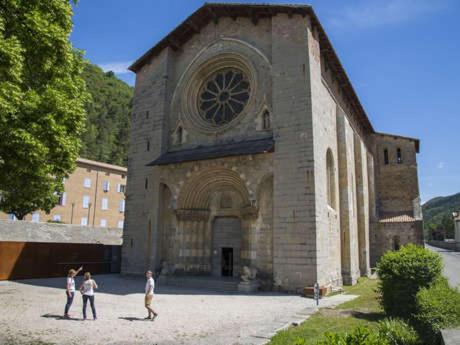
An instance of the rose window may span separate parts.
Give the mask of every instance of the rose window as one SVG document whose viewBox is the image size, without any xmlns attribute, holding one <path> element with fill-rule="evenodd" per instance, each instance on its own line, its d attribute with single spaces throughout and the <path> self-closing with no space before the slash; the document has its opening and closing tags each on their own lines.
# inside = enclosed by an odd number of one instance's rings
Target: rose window
<svg viewBox="0 0 460 345">
<path fill-rule="evenodd" d="M 234 69 L 226 69 L 215 72 L 204 84 L 199 94 L 199 108 L 201 117 L 208 122 L 214 125 L 222 125 L 228 123 L 238 116 L 244 109 L 248 102 L 250 95 L 250 84 L 247 77 L 242 71 Z"/>
</svg>

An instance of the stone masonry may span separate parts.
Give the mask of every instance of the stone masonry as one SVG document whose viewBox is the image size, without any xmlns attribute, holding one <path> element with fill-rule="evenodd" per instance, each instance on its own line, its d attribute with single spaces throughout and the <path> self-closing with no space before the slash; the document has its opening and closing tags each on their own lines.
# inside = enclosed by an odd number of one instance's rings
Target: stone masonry
<svg viewBox="0 0 460 345">
<path fill-rule="evenodd" d="M 355 283 L 360 276 L 369 274 L 370 268 L 384 251 L 409 242 L 421 243 L 421 220 L 416 159 L 419 143 L 417 139 L 378 133 L 374 131 L 316 15 L 310 6 L 205 4 L 130 67 L 136 74 L 136 81 L 128 167 L 128 178 L 122 266 L 124 274 L 140 274 L 149 268 L 166 275 L 201 275 L 238 277 L 244 265 L 256 273 L 262 288 L 289 291 L 299 291 L 316 283 L 327 288 Z"/>
</svg>

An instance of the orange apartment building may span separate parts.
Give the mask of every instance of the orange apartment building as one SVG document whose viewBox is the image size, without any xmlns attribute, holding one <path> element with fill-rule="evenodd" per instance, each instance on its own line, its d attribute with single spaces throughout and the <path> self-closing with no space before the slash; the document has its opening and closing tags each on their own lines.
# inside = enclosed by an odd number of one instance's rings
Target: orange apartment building
<svg viewBox="0 0 460 345">
<path fill-rule="evenodd" d="M 58 203 L 48 215 L 42 211 L 37 211 L 26 216 L 25 220 L 35 222 L 45 222 L 52 221 L 85 226 L 115 228 L 123 228 L 125 205 L 125 194 L 127 169 L 123 167 L 86 159 L 80 158 L 77 161 L 77 167 L 73 173 L 64 181 L 64 188 L 65 192 L 60 196 Z M 14 220 L 14 215 L 0 212 L 0 219 L 7 219 Z"/>
</svg>

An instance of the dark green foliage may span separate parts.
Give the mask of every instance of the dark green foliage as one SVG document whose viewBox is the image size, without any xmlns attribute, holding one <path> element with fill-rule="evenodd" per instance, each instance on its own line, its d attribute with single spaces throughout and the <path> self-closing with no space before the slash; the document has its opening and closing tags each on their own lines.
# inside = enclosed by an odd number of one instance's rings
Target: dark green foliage
<svg viewBox="0 0 460 345">
<path fill-rule="evenodd" d="M 80 149 L 80 138 L 84 128 L 85 111 L 84 106 L 87 99 L 85 84 L 81 76 L 83 65 L 81 53 L 74 50 L 69 40 L 72 27 L 72 7 L 68 0 L 43 1 L 35 0 L 1 0 L 0 5 L 0 189 L 2 195 L 0 202 L 0 209 L 21 219 L 27 214 L 38 209 L 49 211 L 56 205 L 57 194 L 63 190 L 63 178 L 73 171 Z"/>
<path fill-rule="evenodd" d="M 444 277 L 430 287 L 421 289 L 416 296 L 416 312 L 414 316 L 419 332 L 424 340 L 428 344 L 435 344 L 439 343 L 441 330 L 447 328 L 454 328 L 460 326 L 460 295 L 459 291 L 450 287 Z"/>
<path fill-rule="evenodd" d="M 398 319 L 386 319 L 379 322 L 378 329 L 379 334 L 381 338 L 386 340 L 389 345 L 417 345 L 421 344 L 419 337 L 417 333 L 412 327 L 402 320 Z"/>
<path fill-rule="evenodd" d="M 415 301 L 416 295 L 421 288 L 428 287 L 441 277 L 442 267 L 443 267 L 442 260 L 439 254 L 432 252 L 427 249 L 411 244 L 402 247 L 399 251 L 391 251 L 386 253 L 379 261 L 377 268 L 380 279 L 379 288 L 379 292 L 381 295 L 381 303 L 384 310 L 388 316 L 399 317 L 406 319 L 410 318 L 415 311 Z"/>
<path fill-rule="evenodd" d="M 382 338 L 378 332 L 371 330 L 367 327 L 359 326 L 352 331 L 347 333 L 326 333 L 325 340 L 319 341 L 316 345 L 391 345 L 386 339 Z"/>
<path fill-rule="evenodd" d="M 445 197 L 439 197 L 432 199 L 425 203 L 422 207 L 424 219 L 424 224 L 425 234 L 429 239 L 433 238 L 433 234 L 442 236 L 438 239 L 449 238 L 454 238 L 454 223 L 452 217 L 452 212 L 460 210 L 460 193 L 458 193 L 453 195 Z"/>
<path fill-rule="evenodd" d="M 105 73 L 97 66 L 87 63 L 83 73 L 91 99 L 85 106 L 87 113 L 86 130 L 82 136 L 82 147 L 80 155 L 85 158 L 123 166 L 127 166 L 127 155 L 129 140 L 131 104 L 133 96 L 133 88 L 117 78 L 112 71 Z"/>
<path fill-rule="evenodd" d="M 414 329 L 402 320 L 392 319 L 387 319 L 380 322 L 379 323 L 376 330 L 365 326 L 361 326 L 357 327 L 350 332 L 344 333 L 326 333 L 324 340 L 318 342 L 317 345 L 421 345 L 418 335 Z M 294 345 L 302 345 L 299 338 L 299 343 Z"/>
</svg>

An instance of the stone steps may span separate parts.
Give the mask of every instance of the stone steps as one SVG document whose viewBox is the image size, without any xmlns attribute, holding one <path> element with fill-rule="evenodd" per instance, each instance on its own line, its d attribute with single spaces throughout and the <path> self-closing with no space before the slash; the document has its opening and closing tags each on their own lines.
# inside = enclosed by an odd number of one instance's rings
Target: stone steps
<svg viewBox="0 0 460 345">
<path fill-rule="evenodd" d="M 221 292 L 237 292 L 238 290 L 239 279 L 229 279 L 221 278 L 223 279 L 209 277 L 171 276 L 166 277 L 162 276 L 158 280 L 158 284 L 161 286 L 170 286 L 187 288 L 192 289 L 198 289 Z"/>
</svg>

